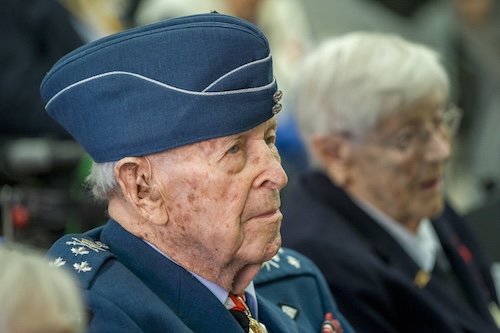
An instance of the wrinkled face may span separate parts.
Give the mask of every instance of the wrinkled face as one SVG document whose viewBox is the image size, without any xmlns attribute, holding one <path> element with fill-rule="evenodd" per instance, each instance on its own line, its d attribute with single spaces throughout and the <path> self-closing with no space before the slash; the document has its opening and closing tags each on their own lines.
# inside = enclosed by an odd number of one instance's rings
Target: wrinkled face
<svg viewBox="0 0 500 333">
<path fill-rule="evenodd" d="M 281 166 L 279 154 L 275 145 L 277 121 L 273 118 L 255 128 L 239 134 L 205 141 L 182 147 L 166 153 L 165 157 L 155 168 L 168 216 L 168 236 L 176 242 L 178 248 L 184 248 L 189 257 L 201 260 L 212 260 L 214 267 L 223 267 L 234 261 L 239 261 L 245 264 L 261 263 L 271 258 L 281 246 L 280 225 L 282 220 L 279 191 L 287 182 L 287 177 Z"/>
<path fill-rule="evenodd" d="M 353 153 L 350 165 L 350 179 L 349 192 L 354 195 L 370 202 L 392 218 L 404 224 L 415 222 L 424 217 L 431 217 L 439 213 L 443 207 L 443 181 L 445 165 L 450 155 L 451 149 L 450 134 L 444 119 L 443 104 L 438 100 L 433 98 L 415 104 L 402 112 L 389 115 L 381 120 L 376 128 L 363 138 L 363 143 L 352 142 Z"/>
</svg>

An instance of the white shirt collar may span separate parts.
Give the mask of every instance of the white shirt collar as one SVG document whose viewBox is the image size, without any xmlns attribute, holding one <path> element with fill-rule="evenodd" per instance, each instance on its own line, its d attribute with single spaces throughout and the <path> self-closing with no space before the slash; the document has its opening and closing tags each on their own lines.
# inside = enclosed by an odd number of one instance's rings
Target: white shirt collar
<svg viewBox="0 0 500 333">
<path fill-rule="evenodd" d="M 382 212 L 372 205 L 365 201 L 353 198 L 358 205 L 392 236 L 421 269 L 430 273 L 433 269 L 436 261 L 437 255 L 442 249 L 440 242 L 431 221 L 427 218 L 423 218 L 415 234 L 411 233 L 407 228 Z"/>
<path fill-rule="evenodd" d="M 217 299 L 223 304 L 225 303 L 230 293 L 218 285 L 190 271 L 189 271 L 192 275 L 208 289 L 212 292 Z M 258 320 L 258 310 L 256 294 L 254 285 L 252 280 L 251 283 L 247 286 L 245 290 L 246 302 L 251 312 L 253 317 Z M 174 263 L 180 266 L 180 265 L 158 249 L 157 247 L 147 241 L 143 241 L 165 257 Z"/>
<path fill-rule="evenodd" d="M 224 304 L 228 298 L 229 292 L 224 289 L 218 285 L 196 274 L 197 273 L 189 272 L 214 294 L 221 303 Z M 258 319 L 257 302 L 254 284 L 253 285 L 253 281 L 246 287 L 245 292 L 246 302 L 254 318 Z"/>
</svg>

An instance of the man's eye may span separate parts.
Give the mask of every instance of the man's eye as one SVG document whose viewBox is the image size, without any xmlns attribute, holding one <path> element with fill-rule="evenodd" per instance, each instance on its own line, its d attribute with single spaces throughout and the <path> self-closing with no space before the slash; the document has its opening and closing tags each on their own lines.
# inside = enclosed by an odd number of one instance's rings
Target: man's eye
<svg viewBox="0 0 500 333">
<path fill-rule="evenodd" d="M 240 151 L 240 145 L 238 144 L 236 144 L 232 146 L 227 152 L 230 154 L 234 154 Z"/>
<path fill-rule="evenodd" d="M 265 139 L 267 145 L 274 145 L 276 141 L 276 136 L 270 136 Z"/>
</svg>

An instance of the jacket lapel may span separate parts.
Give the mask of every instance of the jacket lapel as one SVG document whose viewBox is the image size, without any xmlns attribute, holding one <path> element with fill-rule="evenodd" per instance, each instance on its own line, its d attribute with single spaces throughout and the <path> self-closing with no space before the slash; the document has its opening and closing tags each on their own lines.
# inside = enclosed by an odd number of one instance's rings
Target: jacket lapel
<svg viewBox="0 0 500 333">
<path fill-rule="evenodd" d="M 348 195 L 344 191 L 337 187 L 324 175 L 320 173 L 314 173 L 312 177 L 308 179 L 306 185 L 309 191 L 322 201 L 326 202 L 328 206 L 332 207 L 343 216 L 350 226 L 356 230 L 371 245 L 381 258 L 384 261 L 392 266 L 396 266 L 402 271 L 406 273 L 410 278 L 414 278 L 419 271 L 419 268 L 409 255 L 404 251 L 396 240 L 392 237 L 370 216 L 356 205 Z"/>
<path fill-rule="evenodd" d="M 220 301 L 202 284 L 190 273 L 161 254 L 142 240 L 129 233 L 114 221 L 110 220 L 101 234 L 101 239 L 108 245 L 119 261 L 123 264 L 137 276 L 194 332 L 200 333 L 217 331 L 224 332 L 244 332 Z"/>
<path fill-rule="evenodd" d="M 330 180 L 320 173 L 314 173 L 307 183 L 308 190 L 320 199 L 340 212 L 349 224 L 372 245 L 382 259 L 390 266 L 395 267 L 397 272 L 402 272 L 415 283 L 420 271 L 418 266 L 404 250 L 382 227 L 360 208 L 339 188 L 332 184 Z M 426 291 L 422 296 L 427 298 L 431 303 L 438 298 L 441 306 L 446 305 L 450 312 L 453 312 L 464 327 L 469 327 L 473 332 L 481 324 L 477 315 L 469 310 L 467 305 L 450 291 L 439 279 L 432 278 L 420 287 Z M 451 239 L 450 230 L 445 228 L 442 224 L 438 224 L 436 230 L 444 248 L 448 255 L 452 255 L 452 264 L 455 268 L 457 252 L 451 248 L 450 241 L 445 241 Z M 489 315 L 485 314 L 486 308 L 480 304 L 482 317 L 490 319 Z M 466 268 L 462 267 L 461 279 L 464 275 Z M 469 280 L 468 284 L 472 287 L 473 283 Z M 476 286 L 473 292 L 478 292 Z"/>
<path fill-rule="evenodd" d="M 474 258 L 468 247 L 462 243 L 458 236 L 445 222 L 445 217 L 440 217 L 433 221 L 436 232 L 441 241 L 442 247 L 455 273 L 461 280 L 470 303 L 472 307 L 486 319 L 491 320 L 488 308 L 486 306 L 491 300 L 488 289 L 479 271 L 475 265 Z M 484 285 L 484 289 L 479 287 Z"/>
</svg>

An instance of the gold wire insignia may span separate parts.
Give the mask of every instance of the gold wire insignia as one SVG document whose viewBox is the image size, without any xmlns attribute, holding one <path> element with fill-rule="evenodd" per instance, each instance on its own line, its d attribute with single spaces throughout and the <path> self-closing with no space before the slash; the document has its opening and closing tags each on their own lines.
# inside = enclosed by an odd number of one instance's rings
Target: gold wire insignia
<svg viewBox="0 0 500 333">
<path fill-rule="evenodd" d="M 84 238 L 79 239 L 74 237 L 72 237 L 72 241 L 67 241 L 66 243 L 67 245 L 82 246 L 86 247 L 95 252 L 104 251 L 108 250 L 109 248 L 108 246 L 101 242 L 97 241 L 94 242 Z M 73 250 L 72 248 L 72 252 L 75 253 Z"/>
</svg>

